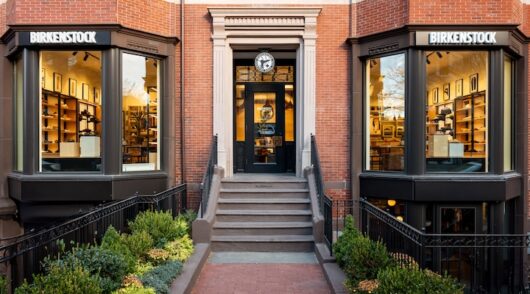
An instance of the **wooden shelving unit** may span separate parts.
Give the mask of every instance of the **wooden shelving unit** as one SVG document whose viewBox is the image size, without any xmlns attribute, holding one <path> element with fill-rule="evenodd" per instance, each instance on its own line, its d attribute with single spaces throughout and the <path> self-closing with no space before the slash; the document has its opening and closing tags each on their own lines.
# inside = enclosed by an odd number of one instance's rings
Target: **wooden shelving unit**
<svg viewBox="0 0 530 294">
<path fill-rule="evenodd" d="M 90 134 L 95 135 L 100 135 L 100 128 L 99 124 L 101 115 L 101 110 L 100 105 L 60 93 L 42 89 L 42 114 L 41 112 L 42 125 L 41 129 L 42 135 L 42 154 L 44 158 L 57 158 L 61 153 L 61 143 L 80 143 L 80 136 L 86 134 L 86 129 L 90 129 Z M 79 114 L 86 109 L 93 117 L 92 119 Z"/>
<path fill-rule="evenodd" d="M 485 90 L 455 99 L 455 139 L 464 144 L 464 157 L 485 158 L 486 154 L 487 130 L 487 108 Z"/>
</svg>

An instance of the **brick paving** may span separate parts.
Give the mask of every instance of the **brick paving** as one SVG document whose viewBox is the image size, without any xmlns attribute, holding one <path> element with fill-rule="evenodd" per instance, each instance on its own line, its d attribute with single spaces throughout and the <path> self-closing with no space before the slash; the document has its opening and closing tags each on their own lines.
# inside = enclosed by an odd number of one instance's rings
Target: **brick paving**
<svg viewBox="0 0 530 294">
<path fill-rule="evenodd" d="M 261 293 L 288 293 L 321 294 L 331 293 L 321 268 L 319 264 L 311 263 L 213 263 L 210 260 L 203 268 L 192 292 L 193 294 L 214 293 L 224 294 Z"/>
</svg>

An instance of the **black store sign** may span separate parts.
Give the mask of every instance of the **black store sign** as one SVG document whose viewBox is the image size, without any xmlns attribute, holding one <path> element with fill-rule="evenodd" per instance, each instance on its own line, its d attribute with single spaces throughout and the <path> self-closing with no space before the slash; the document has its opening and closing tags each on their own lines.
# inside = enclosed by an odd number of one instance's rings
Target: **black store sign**
<svg viewBox="0 0 530 294">
<path fill-rule="evenodd" d="M 45 31 L 23 32 L 19 32 L 19 46 L 37 46 L 41 47 L 48 46 L 56 46 L 60 45 L 71 46 L 109 46 L 111 43 L 111 31 L 99 31 Z"/>
<path fill-rule="evenodd" d="M 432 32 L 416 32 L 416 45 L 423 46 L 438 46 L 436 45 L 445 46 L 510 46 L 510 34 L 506 31 L 434 31 Z"/>
</svg>

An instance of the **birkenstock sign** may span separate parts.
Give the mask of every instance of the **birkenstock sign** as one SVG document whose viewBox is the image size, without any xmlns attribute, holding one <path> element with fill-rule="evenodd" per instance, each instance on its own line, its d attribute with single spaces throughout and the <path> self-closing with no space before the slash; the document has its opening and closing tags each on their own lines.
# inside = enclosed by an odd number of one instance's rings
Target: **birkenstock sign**
<svg viewBox="0 0 530 294">
<path fill-rule="evenodd" d="M 58 46 L 62 45 L 69 46 L 78 46 L 82 45 L 87 46 L 91 46 L 110 45 L 110 31 L 35 31 L 33 32 L 20 32 L 19 35 L 20 45 L 31 46 Z"/>
<path fill-rule="evenodd" d="M 484 31 L 440 31 L 436 32 L 416 32 L 416 45 L 426 45 L 435 46 L 439 45 L 456 46 L 477 46 L 486 45 L 491 46 L 508 45 L 509 37 L 508 32 Z"/>
</svg>

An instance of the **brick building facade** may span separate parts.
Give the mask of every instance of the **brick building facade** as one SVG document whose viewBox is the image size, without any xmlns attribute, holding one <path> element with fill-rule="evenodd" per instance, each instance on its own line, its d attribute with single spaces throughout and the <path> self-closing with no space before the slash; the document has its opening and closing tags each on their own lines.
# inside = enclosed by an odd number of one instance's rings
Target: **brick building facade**
<svg viewBox="0 0 530 294">
<path fill-rule="evenodd" d="M 506 223 L 526 223 L 527 208 L 520 205 L 527 200 L 528 163 L 527 108 L 528 94 L 528 37 L 530 33 L 530 5 L 520 0 L 443 1 L 389 0 L 271 1 L 269 5 L 258 1 L 221 0 L 203 1 L 125 0 L 103 1 L 42 1 L 0 0 L 0 31 L 3 36 L 1 69 L 5 78 L 1 85 L 3 115 L 0 137 L 3 154 L 0 188 L 0 198 L 6 217 L 19 215 L 18 221 L 33 223 L 48 219 L 94 205 L 101 201 L 123 198 L 135 192 L 150 193 L 180 182 L 188 183 L 190 206 L 196 208 L 199 202 L 198 189 L 208 158 L 212 135 L 221 131 L 227 133 L 220 141 L 220 158 L 229 175 L 235 170 L 232 126 L 222 129 L 233 122 L 232 109 L 222 99 L 233 101 L 233 90 L 223 78 L 233 64 L 218 56 L 227 53 L 242 59 L 250 59 L 264 49 L 298 62 L 296 82 L 300 84 L 298 122 L 296 166 L 292 171 L 301 176 L 304 168 L 309 165 L 304 152 L 310 153 L 309 134 L 315 134 L 318 141 L 325 185 L 333 199 L 355 199 L 367 197 L 380 204 L 395 198 L 405 204 L 409 222 L 421 227 L 430 205 L 463 202 L 477 211 L 491 203 L 491 215 L 498 215 L 503 208 L 492 204 L 514 199 L 513 214 Z M 464 178 L 428 175 L 423 165 L 425 148 L 424 127 L 416 127 L 414 134 L 407 131 L 417 123 L 425 124 L 425 106 L 407 107 L 394 117 L 393 137 L 401 136 L 412 149 L 397 140 L 367 156 L 370 135 L 366 134 L 369 114 L 366 105 L 368 66 L 375 69 L 388 55 L 407 52 L 408 56 L 403 67 L 407 69 L 406 96 L 417 94 L 427 101 L 430 94 L 418 89 L 426 75 L 419 64 L 425 57 L 429 65 L 436 56 L 455 56 L 459 50 L 490 52 L 490 56 L 508 53 L 513 59 L 515 82 L 512 94 L 515 103 L 512 128 L 513 165 L 508 176 L 503 173 L 501 161 L 493 158 L 504 151 L 494 131 L 488 133 L 490 149 L 479 163 L 464 160 L 462 164 L 482 164 L 480 176 L 466 174 Z M 94 131 L 104 137 L 96 174 L 45 173 L 37 143 L 31 140 L 39 138 L 48 144 L 60 144 L 30 126 L 23 127 L 22 136 L 28 140 L 20 156 L 31 161 L 16 172 L 12 160 L 16 155 L 16 113 L 15 85 L 18 79 L 11 74 L 17 60 L 24 59 L 24 88 L 38 82 L 39 52 L 69 49 L 78 62 L 97 59 L 102 63 L 102 100 L 101 129 L 95 124 Z M 138 164 L 141 159 L 121 159 L 126 152 L 120 139 L 121 125 L 104 111 L 121 116 L 120 106 L 112 102 L 120 99 L 120 54 L 128 52 L 160 60 L 156 93 L 167 108 L 156 110 L 163 134 L 151 141 L 163 147 L 157 151 L 159 161 L 146 159 L 154 168 L 155 177 L 147 173 L 127 174 L 120 164 Z M 431 47 L 417 43 L 419 33 L 433 31 L 491 31 L 507 33 L 505 43 L 473 46 L 458 44 Z M 72 46 L 21 44 L 24 34 L 36 31 L 84 31 L 89 30 L 111 32 L 109 43 Z M 464 201 L 406 195 L 426 188 L 415 181 L 423 175 L 424 185 L 445 182 L 435 187 L 451 191 L 458 189 L 473 194 L 480 182 L 503 195 L 474 196 Z M 373 178 L 370 155 L 388 159 L 389 171 L 406 171 L 404 179 L 383 173 Z M 81 182 L 99 185 L 105 195 L 69 198 Z M 499 85 L 490 67 L 488 93 Z M 503 118 L 503 113 L 489 106 L 493 118 Z M 232 51 L 216 51 L 217 46 L 233 47 Z M 413 216 L 416 209 L 426 212 L 422 217 Z M 420 114 L 422 119 L 412 119 L 408 112 Z M 313 104 L 304 105 L 306 97 L 313 97 Z M 395 153 L 380 150 L 391 148 L 402 150 Z M 493 119 L 481 127 L 494 127 Z M 453 186 L 462 180 L 470 186 Z M 54 189 L 60 196 L 40 189 Z M 487 99 L 495 105 L 496 94 Z M 405 134 L 398 135 L 397 130 L 404 127 Z M 32 99 L 26 91 L 22 100 Z M 410 158 L 422 157 L 421 164 Z M 526 228 L 518 227 L 515 231 L 526 232 Z M 42 105 L 31 109 L 42 112 Z M 410 120 L 400 126 L 399 119 Z M 487 61 L 501 62 L 489 56 Z M 63 73 L 62 84 L 69 78 Z M 505 232 L 492 227 L 491 232 Z M 314 59 L 307 59 L 308 54 L 314 54 Z M 25 122 L 37 120 L 24 117 Z M 45 206 L 47 213 L 38 210 Z M 58 164 L 61 159 L 49 161 Z"/>
</svg>

